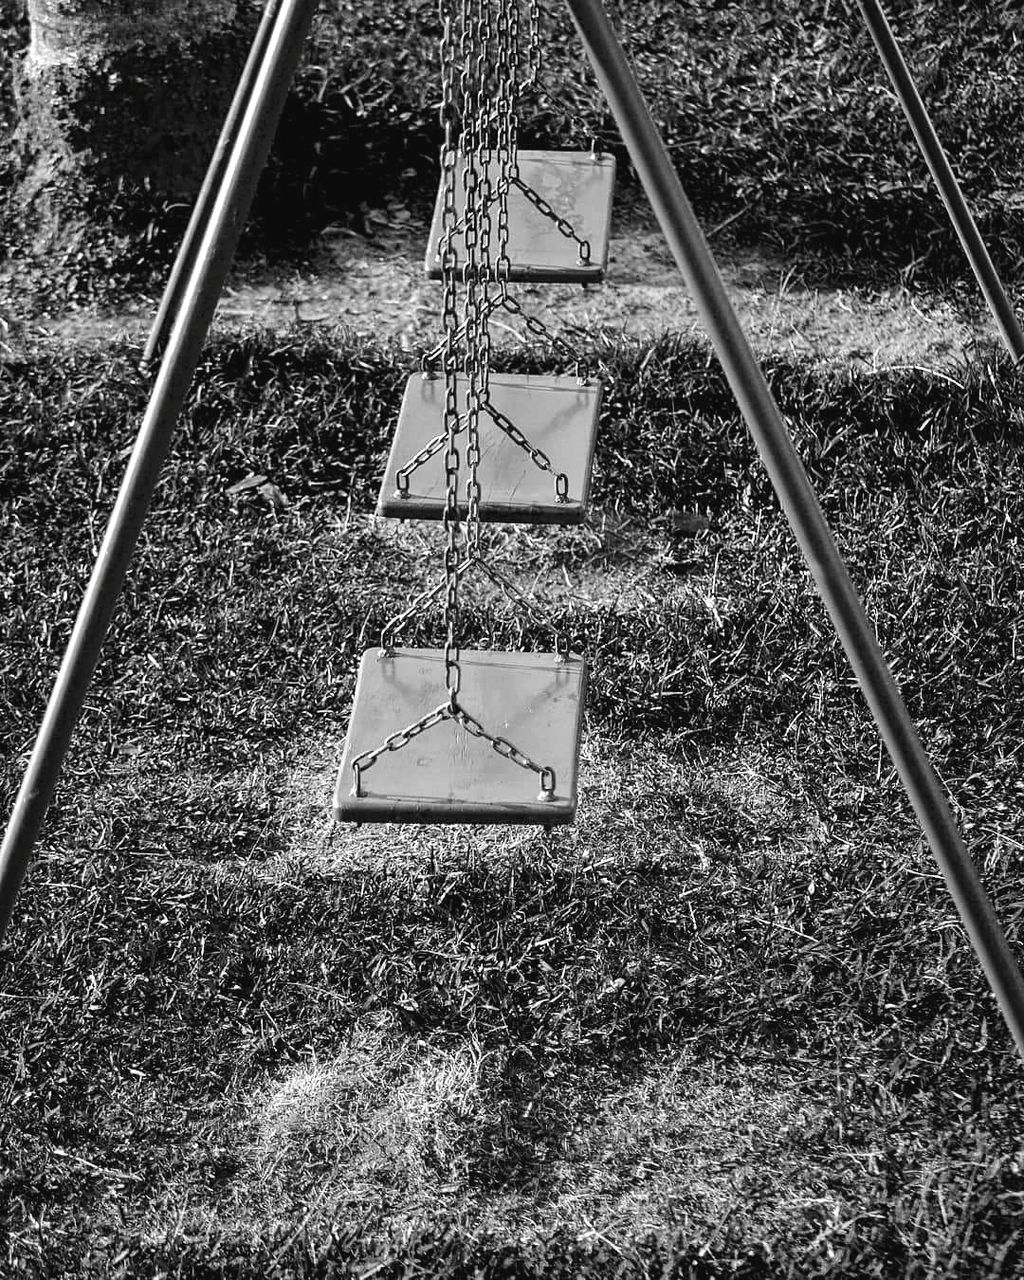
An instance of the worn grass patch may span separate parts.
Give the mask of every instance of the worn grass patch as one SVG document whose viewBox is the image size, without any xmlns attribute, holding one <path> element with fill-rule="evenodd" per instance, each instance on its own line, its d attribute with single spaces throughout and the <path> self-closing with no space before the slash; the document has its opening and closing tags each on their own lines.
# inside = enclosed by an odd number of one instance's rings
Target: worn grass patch
<svg viewBox="0 0 1024 1280">
<path fill-rule="evenodd" d="M 405 373 L 397 352 L 346 338 L 250 336 L 208 350 L 1 959 L 0 1201 L 8 1270 L 27 1275 L 178 1275 L 515 1274 L 996 1277 L 1021 1270 L 1021 1072 L 967 942 L 907 810 L 719 373 L 700 345 L 604 343 L 593 350 L 607 387 L 592 526 L 562 533 L 492 531 L 493 550 L 561 619 L 592 668 L 577 825 L 557 832 L 328 827 L 326 809 L 360 647 L 436 570 L 437 530 L 398 530 L 368 517 Z M 1021 876 L 1018 532 L 1024 518 L 1019 376 L 1002 364 L 972 364 L 956 380 L 922 371 L 867 375 L 774 361 L 767 370 L 1014 944 L 1021 935 Z M 8 628 L 0 654 L 4 799 L 10 802 L 146 395 L 131 347 L 83 355 L 41 348 L 0 377 L 0 606 Z M 546 644 L 543 628 L 467 599 L 470 641 L 508 648 Z M 424 616 L 409 639 L 437 641 L 437 620 Z M 275 487 L 229 491 L 251 473 Z"/>
</svg>

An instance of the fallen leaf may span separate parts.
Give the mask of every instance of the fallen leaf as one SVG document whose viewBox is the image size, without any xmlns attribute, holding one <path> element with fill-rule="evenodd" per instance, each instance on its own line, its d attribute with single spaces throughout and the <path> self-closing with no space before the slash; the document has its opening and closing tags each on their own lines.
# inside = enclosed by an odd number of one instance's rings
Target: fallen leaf
<svg viewBox="0 0 1024 1280">
<path fill-rule="evenodd" d="M 288 508 L 289 502 L 282 490 L 272 482 L 268 481 L 260 485 L 259 492 L 275 510 L 283 510 Z"/>
<path fill-rule="evenodd" d="M 259 474 L 250 474 L 242 480 L 237 482 L 229 487 L 226 491 L 229 496 L 233 496 L 261 486 L 267 483 L 268 479 L 265 475 Z"/>
</svg>

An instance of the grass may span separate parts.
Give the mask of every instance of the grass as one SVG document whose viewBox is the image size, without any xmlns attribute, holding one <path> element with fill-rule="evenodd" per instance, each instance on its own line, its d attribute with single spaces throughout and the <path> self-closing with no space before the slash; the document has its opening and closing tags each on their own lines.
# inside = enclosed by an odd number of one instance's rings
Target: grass
<svg viewBox="0 0 1024 1280">
<path fill-rule="evenodd" d="M 406 370 L 400 353 L 336 333 L 220 339 L 204 360 L 12 929 L 1 952 L 0 1215 L 12 1275 L 530 1275 L 994 1277 L 1024 1274 L 1019 1143 L 1024 1081 L 996 1008 L 906 806 L 717 369 L 700 345 L 594 340 L 606 390 L 592 525 L 565 531 L 489 530 L 493 554 L 516 568 L 587 650 L 592 671 L 577 823 L 571 830 L 329 829 L 326 811 L 361 643 L 433 572 L 440 532 L 368 518 Z M 956 373 L 864 373 L 772 360 L 767 371 L 1012 941 L 1021 941 L 1019 536 L 1023 516 L 1020 374 L 983 359 Z M 2 530 L 0 686 L 4 805 L 12 798 L 146 394 L 132 346 L 88 353 L 42 346 L 0 376 Z M 509 647 L 541 643 L 542 633 L 477 601 L 467 605 L 467 642 Z M 254 471 L 271 477 L 288 506 L 230 486 Z M 711 527 L 692 536 L 672 531 L 674 508 L 705 514 Z M 530 370 L 534 356 L 504 354 L 503 363 Z M 411 639 L 437 636 L 426 619 Z"/>
<path fill-rule="evenodd" d="M 739 3 L 649 0 L 610 8 L 676 166 L 706 226 L 729 220 L 729 235 L 748 242 L 768 241 L 783 251 L 861 278 L 867 260 L 873 274 L 909 270 L 937 281 L 959 281 L 965 269 L 957 243 L 855 6 L 847 0 L 779 0 L 767 12 Z M 257 198 L 255 228 L 246 240 L 248 254 L 307 253 L 324 227 L 339 222 L 357 226 L 395 201 L 425 206 L 434 193 L 438 147 L 436 45 L 439 30 L 434 0 L 403 0 L 389 5 L 324 4 L 318 15 L 307 58 L 286 109 L 272 158 Z M 1024 257 L 1020 191 L 1022 119 L 1021 22 L 1014 0 L 977 6 L 907 0 L 891 5 L 894 27 L 999 268 L 1014 272 Z M 546 73 L 541 91 L 527 95 L 521 105 L 522 144 L 559 147 L 587 145 L 592 134 L 626 158 L 563 8 L 550 5 L 545 34 Z M 149 261 L 160 277 L 180 235 L 184 210 L 165 207 L 156 183 L 144 215 L 129 215 L 123 191 L 116 206 L 137 230 L 139 244 L 106 251 L 99 276 L 120 278 Z M 10 112 L 9 84 L 16 52 L 26 37 L 21 14 L 0 9 L 0 127 Z M 78 300 L 105 283 L 84 278 L 79 262 Z M 623 189 L 639 194 L 623 163 Z"/>
</svg>

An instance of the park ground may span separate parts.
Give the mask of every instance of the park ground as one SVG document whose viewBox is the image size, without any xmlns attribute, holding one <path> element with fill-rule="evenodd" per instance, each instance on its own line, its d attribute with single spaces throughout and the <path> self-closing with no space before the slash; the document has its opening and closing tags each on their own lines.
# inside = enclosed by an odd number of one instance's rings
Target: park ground
<svg viewBox="0 0 1024 1280">
<path fill-rule="evenodd" d="M 300 259 L 249 256 L 230 278 L 0 965 L 0 1267 L 19 1277 L 568 1277 L 979 1280 L 1024 1276 L 1024 1073 L 672 262 L 628 179 L 616 217 L 608 282 L 598 287 L 524 287 L 523 302 L 593 359 L 606 389 L 590 520 L 576 529 L 488 528 L 485 545 L 587 653 L 590 673 L 577 822 L 566 829 L 333 826 L 328 811 L 360 651 L 436 572 L 439 531 L 371 514 L 404 382 L 436 328 L 438 288 L 421 280 L 426 196 L 380 198 L 322 231 Z M 725 208 L 703 218 L 730 290 L 1006 930 L 1018 950 L 1024 921 L 1022 574 L 1024 391 L 955 252 L 836 255 L 744 234 Z M 0 690 L 4 811 L 11 805 L 152 381 L 139 362 L 155 299 L 144 287 L 121 299 L 54 305 L 9 294 L 0 383 Z M 510 649 L 544 647 L 544 629 L 483 592 L 466 605 L 467 644 Z M 499 368 L 550 368 L 552 354 L 506 329 L 496 334 Z M 1024 280 L 1011 253 L 1002 263 L 1020 311 Z M 409 642 L 437 642 L 428 617 Z"/>
<path fill-rule="evenodd" d="M 938 367 L 959 362 L 996 340 L 996 328 L 971 281 L 958 282 L 956 290 L 917 287 L 894 272 L 881 285 L 830 279 L 818 263 L 794 264 L 769 245 L 717 243 L 714 233 L 709 238 L 744 329 L 757 351 L 821 362 L 845 361 L 871 369 L 907 365 Z M 326 234 L 312 259 L 297 267 L 251 266 L 234 274 L 217 309 L 216 330 L 234 333 L 252 326 L 281 332 L 295 326 L 340 326 L 415 351 L 433 339 L 440 288 L 423 277 L 422 261 L 428 223 L 402 203 L 365 210 L 361 232 L 347 225 Z M 614 225 L 608 276 L 602 285 L 583 287 L 529 285 L 522 294 L 532 313 L 557 332 L 654 337 L 668 332 L 690 337 L 702 332 L 696 309 L 651 213 L 635 198 L 622 225 Z M 153 298 L 141 298 L 127 306 L 82 306 L 50 313 L 44 307 L 27 313 L 12 300 L 8 309 L 8 341 L 15 349 L 29 336 L 98 344 L 122 336 L 144 340 L 156 309 Z M 514 340 L 497 332 L 498 342 Z"/>
</svg>

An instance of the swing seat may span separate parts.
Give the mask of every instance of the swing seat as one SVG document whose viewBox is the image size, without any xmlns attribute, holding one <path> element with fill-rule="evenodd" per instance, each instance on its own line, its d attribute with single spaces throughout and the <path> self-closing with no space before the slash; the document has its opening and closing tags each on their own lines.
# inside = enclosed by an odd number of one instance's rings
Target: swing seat
<svg viewBox="0 0 1024 1280">
<path fill-rule="evenodd" d="M 593 380 L 582 385 L 575 377 L 490 374 L 490 395 L 493 406 L 549 458 L 553 471 L 567 477 L 567 500 L 557 497 L 554 474 L 538 467 L 528 452 L 501 429 L 485 409 L 480 415 L 480 461 L 478 473 L 481 490 L 480 518 L 491 522 L 579 524 L 586 515 L 601 398 L 601 384 Z M 378 500 L 377 514 L 392 518 L 441 519 L 445 509 L 444 446 L 411 473 L 403 496 L 398 489 L 398 473 L 433 439 L 444 432 L 445 379 L 414 374 L 407 382 L 397 425 Z M 459 412 L 466 410 L 466 379 L 457 378 Z M 456 437 L 462 466 L 465 473 L 466 430 Z M 466 515 L 465 480 L 460 484 L 460 513 Z"/>
<path fill-rule="evenodd" d="M 462 650 L 460 657 L 462 677 L 459 702 L 489 733 L 502 737 L 542 767 L 555 770 L 555 790 L 551 798 L 543 798 L 538 774 L 499 754 L 491 744 L 450 719 L 430 727 L 362 769 L 358 795 L 354 795 L 353 761 L 447 701 L 443 649 L 370 649 L 362 655 L 345 746 L 334 795 L 333 810 L 336 821 L 421 823 L 534 824 L 550 826 L 572 822 L 576 813 L 578 758 L 585 685 L 585 660 L 574 656 L 560 662 L 554 654 Z"/>
<path fill-rule="evenodd" d="M 590 244 L 589 258 L 582 260 L 578 243 L 560 230 L 553 219 L 535 206 L 518 186 L 512 186 L 508 195 L 510 280 L 516 282 L 596 282 L 604 279 L 608 260 L 615 163 L 613 156 L 598 153 L 525 150 L 517 152 L 521 181 L 571 226 L 576 236 Z M 442 279 L 440 244 L 442 233 L 443 186 L 439 187 L 426 254 L 426 272 L 430 279 Z M 456 159 L 456 217 L 462 220 L 466 206 L 462 178 L 465 166 L 460 153 Z M 498 253 L 498 204 L 495 199 L 488 210 L 492 259 Z M 465 237 L 460 224 L 453 240 L 459 267 L 465 260 Z M 493 190 L 500 177 L 500 163 L 494 159 L 487 165 Z"/>
</svg>

